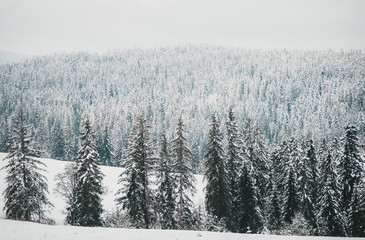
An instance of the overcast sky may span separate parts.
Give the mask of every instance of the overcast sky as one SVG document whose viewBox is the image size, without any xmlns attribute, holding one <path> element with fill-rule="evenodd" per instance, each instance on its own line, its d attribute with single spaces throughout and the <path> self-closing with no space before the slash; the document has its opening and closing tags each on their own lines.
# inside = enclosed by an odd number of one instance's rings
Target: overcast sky
<svg viewBox="0 0 365 240">
<path fill-rule="evenodd" d="M 85 50 L 93 52 L 103 52 L 108 50 L 123 49 L 133 47 L 155 47 L 188 43 L 208 43 L 232 46 L 241 46 L 246 48 L 279 49 L 283 48 L 292 49 L 360 49 L 365 50 L 365 0 L 300 0 L 254 0 L 250 1 L 238 0 L 82 0 L 0 0 L 0 49 L 15 52 L 29 54 L 44 54 L 56 52 Z"/>
</svg>

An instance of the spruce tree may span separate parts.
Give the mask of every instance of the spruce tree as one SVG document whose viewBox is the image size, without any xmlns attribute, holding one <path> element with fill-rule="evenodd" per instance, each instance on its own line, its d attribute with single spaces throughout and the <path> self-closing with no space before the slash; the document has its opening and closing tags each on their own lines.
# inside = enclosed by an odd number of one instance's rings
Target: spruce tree
<svg viewBox="0 0 365 240">
<path fill-rule="evenodd" d="M 113 163 L 114 151 L 114 147 L 112 143 L 111 142 L 110 135 L 108 129 L 108 127 L 105 127 L 103 137 L 101 140 L 101 147 L 100 155 L 101 161 L 103 165 L 111 166 L 116 165 Z"/>
<path fill-rule="evenodd" d="M 238 228 L 239 232 L 244 233 L 251 231 L 254 233 L 259 232 L 262 228 L 262 214 L 260 209 L 258 205 L 257 194 L 257 189 L 254 184 L 254 180 L 252 174 L 252 166 L 249 161 L 245 161 L 242 166 L 238 185 L 239 193 L 238 197 L 239 209 L 239 217 Z"/>
<path fill-rule="evenodd" d="M 255 182 L 258 189 L 258 203 L 262 211 L 265 212 L 266 202 L 268 197 L 269 173 L 269 164 L 270 166 L 269 160 L 268 151 L 266 147 L 264 137 L 261 129 L 259 125 L 258 125 L 255 132 L 254 139 L 254 151 L 253 166 L 255 174 Z M 266 216 L 266 213 L 263 215 Z"/>
<path fill-rule="evenodd" d="M 240 140 L 240 136 L 238 132 L 237 121 L 235 120 L 235 116 L 232 108 L 229 108 L 228 120 L 226 124 L 227 130 L 227 139 L 228 143 L 227 150 L 227 164 L 226 162 L 227 169 L 228 185 L 230 193 L 230 197 L 231 207 L 229 210 L 231 213 L 230 221 L 229 225 L 232 232 L 237 232 L 238 214 L 238 184 L 239 170 L 241 165 L 243 161 L 241 154 L 242 144 Z"/>
<path fill-rule="evenodd" d="M 178 229 L 189 229 L 192 224 L 192 202 L 189 196 L 188 192 L 194 194 L 196 190 L 194 186 L 196 181 L 191 167 L 191 158 L 192 156 L 191 151 L 187 145 L 187 141 L 185 135 L 185 129 L 184 125 L 182 121 L 182 117 L 180 115 L 177 126 L 174 140 L 172 142 L 172 148 L 173 162 L 175 166 L 175 170 L 177 185 L 177 192 Z"/>
<path fill-rule="evenodd" d="M 102 226 L 102 220 L 101 215 L 103 211 L 101 200 L 101 194 L 103 193 L 102 182 L 104 176 L 100 169 L 100 158 L 98 152 L 96 151 L 95 136 L 89 119 L 85 119 L 84 126 L 85 131 L 82 134 L 80 138 L 83 142 L 81 149 L 78 152 L 76 161 L 77 167 L 76 176 L 77 180 L 76 187 L 76 225 L 85 226 Z"/>
<path fill-rule="evenodd" d="M 175 217 L 176 212 L 175 195 L 176 183 L 174 177 L 173 167 L 171 160 L 171 155 L 169 149 L 167 140 L 165 134 L 162 134 L 161 141 L 161 148 L 158 168 L 157 171 L 157 179 L 156 183 L 157 187 L 157 196 L 156 198 L 158 202 L 157 206 L 157 210 L 160 215 L 160 223 L 162 229 L 176 229 L 177 223 Z"/>
<path fill-rule="evenodd" d="M 365 237 L 365 185 L 364 181 L 360 181 L 357 185 L 355 185 L 352 199 L 351 204 L 351 225 L 352 223 L 351 230 L 352 236 L 357 237 Z"/>
<path fill-rule="evenodd" d="M 343 142 L 344 148 L 339 167 L 340 169 L 340 182 L 342 190 L 342 196 L 341 203 L 342 209 L 344 213 L 346 230 L 351 234 L 352 228 L 354 228 L 353 223 L 351 219 L 352 214 L 351 202 L 354 196 L 353 195 L 355 186 L 357 186 L 362 179 L 363 175 L 363 160 L 360 155 L 359 151 L 359 147 L 357 133 L 358 131 L 355 125 L 349 124 L 345 129 L 345 135 L 343 138 Z"/>
<path fill-rule="evenodd" d="M 314 193 L 313 187 L 317 188 L 317 186 L 313 186 L 313 172 L 312 165 L 313 159 L 310 159 L 316 156 L 313 156 L 314 150 L 311 141 L 306 140 L 302 142 L 301 151 L 301 156 L 299 164 L 298 175 L 298 191 L 300 199 L 301 211 L 303 216 L 313 229 L 317 229 L 316 210 L 315 211 L 316 205 L 316 200 L 314 200 L 313 191 Z"/>
<path fill-rule="evenodd" d="M 151 225 L 152 213 L 152 199 L 153 197 L 151 188 L 150 179 L 155 162 L 154 152 L 154 148 L 150 139 L 150 127 L 147 123 L 147 119 L 143 115 L 139 115 L 130 136 L 128 142 L 127 156 L 123 165 L 125 167 L 125 171 L 119 177 L 118 183 L 125 183 L 125 186 L 119 190 L 117 194 L 124 194 L 116 200 L 123 205 L 123 208 L 126 209 L 131 220 L 135 227 L 139 228 L 143 227 L 148 229 Z"/>
<path fill-rule="evenodd" d="M 313 142 L 314 141 L 311 139 L 307 140 L 307 141 L 306 148 L 307 146 L 306 157 L 309 161 L 310 179 L 309 179 L 311 191 L 310 195 L 312 200 L 312 202 L 314 207 L 315 213 L 318 213 L 319 189 L 320 190 L 319 185 L 320 187 L 319 174 L 319 167 Z M 307 219 L 315 230 L 316 226 L 313 221 Z"/>
<path fill-rule="evenodd" d="M 271 164 L 270 176 L 269 181 L 268 190 L 270 194 L 269 195 L 267 210 L 268 214 L 268 226 L 270 230 L 279 230 L 282 225 L 281 220 L 281 200 L 280 196 L 281 194 L 277 187 L 279 183 L 280 176 L 278 173 L 280 172 L 279 167 L 280 166 L 279 161 L 280 163 L 279 154 L 279 149 L 275 149 L 271 154 L 270 160 Z"/>
<path fill-rule="evenodd" d="M 51 158 L 59 160 L 65 160 L 65 138 L 64 134 L 60 121 L 57 121 L 53 127 L 52 131 L 51 142 Z"/>
<path fill-rule="evenodd" d="M 3 168 L 7 171 L 7 176 L 5 177 L 6 185 L 5 191 L 3 192 L 5 203 L 4 207 L 6 218 L 18 220 L 35 221 L 42 221 L 44 218 L 44 214 L 46 207 L 51 207 L 52 205 L 47 197 L 48 191 L 47 178 L 40 172 L 45 171 L 42 167 L 46 168 L 46 165 L 40 161 L 34 158 L 39 155 L 39 152 L 33 149 L 32 146 L 33 140 L 30 134 L 30 130 L 31 126 L 26 125 L 26 118 L 22 109 L 21 109 L 12 126 L 12 134 L 10 138 L 9 153 L 4 159 L 7 163 Z"/>
<path fill-rule="evenodd" d="M 320 208 L 319 213 L 320 218 L 319 225 L 320 229 L 319 234 L 327 236 L 344 236 L 345 234 L 344 224 L 340 204 L 340 191 L 336 169 L 336 165 L 333 159 L 330 151 L 327 152 L 327 157 L 323 158 L 323 162 L 321 162 L 321 175 L 322 179 L 321 188 L 321 193 L 319 203 Z"/>
<path fill-rule="evenodd" d="M 293 219 L 295 216 L 295 214 L 299 212 L 300 208 L 300 204 L 298 195 L 297 191 L 296 176 L 293 164 L 291 163 L 290 162 L 287 171 L 289 172 L 286 174 L 286 178 L 284 180 L 283 198 L 282 215 L 283 221 L 284 221 L 289 224 L 291 224 Z"/>
<path fill-rule="evenodd" d="M 221 136 L 219 129 L 219 125 L 214 114 L 212 117 L 212 121 L 209 132 L 208 142 L 206 148 L 205 159 L 206 157 L 205 166 L 205 179 L 207 180 L 206 191 L 206 209 L 208 213 L 214 217 L 217 217 L 218 221 L 222 220 L 229 224 L 231 200 L 226 168 L 224 160 L 224 153 Z"/>
</svg>

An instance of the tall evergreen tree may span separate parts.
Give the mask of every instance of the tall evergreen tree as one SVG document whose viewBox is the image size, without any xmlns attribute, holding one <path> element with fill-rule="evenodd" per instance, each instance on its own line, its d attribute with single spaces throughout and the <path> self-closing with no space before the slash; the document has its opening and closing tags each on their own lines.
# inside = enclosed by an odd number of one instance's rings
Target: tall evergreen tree
<svg viewBox="0 0 365 240">
<path fill-rule="evenodd" d="M 266 147 L 264 137 L 261 129 L 259 125 L 257 125 L 254 137 L 254 153 L 253 164 L 255 175 L 255 182 L 258 189 L 258 203 L 262 211 L 265 212 L 266 202 L 268 196 L 269 174 L 269 164 L 270 166 L 269 160 L 268 151 Z M 268 215 L 265 213 L 264 216 Z"/>
<path fill-rule="evenodd" d="M 317 204 L 317 192 L 313 188 L 317 189 L 318 186 L 314 185 L 314 183 L 318 184 L 317 177 L 313 177 L 313 173 L 317 175 L 317 168 L 315 157 L 314 148 L 311 140 L 303 140 L 301 147 L 301 155 L 299 164 L 298 175 L 298 193 L 299 193 L 301 209 L 303 216 L 315 231 L 317 230 L 316 208 Z"/>
<path fill-rule="evenodd" d="M 351 204 L 351 230 L 352 236 L 357 237 L 365 237 L 365 185 L 364 181 L 360 181 L 357 185 L 355 185 L 352 199 Z"/>
<path fill-rule="evenodd" d="M 224 160 L 224 153 L 221 136 L 219 129 L 219 125 L 214 114 L 212 117 L 212 121 L 209 132 L 209 139 L 206 148 L 205 159 L 206 157 L 205 166 L 205 179 L 207 180 L 206 191 L 206 207 L 208 214 L 217 217 L 218 221 L 223 220 L 229 225 L 231 200 L 226 168 Z"/>
<path fill-rule="evenodd" d="M 157 179 L 156 183 L 158 188 L 157 191 L 158 211 L 160 215 L 160 223 L 162 229 L 176 229 L 177 223 L 175 218 L 176 210 L 175 197 L 176 182 L 174 181 L 173 170 L 173 166 L 171 160 L 171 155 L 169 149 L 167 140 L 165 134 L 162 134 L 161 141 L 161 148 L 159 161 L 159 165 L 157 171 Z"/>
<path fill-rule="evenodd" d="M 65 160 L 65 138 L 64 134 L 60 121 L 57 121 L 53 127 L 52 131 L 51 140 L 51 158 L 57 159 L 60 160 Z"/>
<path fill-rule="evenodd" d="M 270 156 L 271 162 L 271 166 L 269 182 L 268 191 L 270 192 L 268 200 L 267 215 L 268 213 L 268 226 L 270 230 L 279 230 L 282 224 L 281 221 L 281 200 L 280 196 L 281 194 L 277 187 L 279 182 L 280 177 L 279 172 L 280 161 L 279 156 L 279 149 L 275 149 L 271 154 L 271 158 Z"/>
<path fill-rule="evenodd" d="M 100 158 L 103 165 L 111 166 L 116 165 L 113 163 L 114 151 L 114 147 L 112 143 L 111 142 L 110 135 L 108 129 L 108 127 L 105 127 L 103 136 L 100 143 L 101 144 L 100 149 Z"/>
<path fill-rule="evenodd" d="M 126 183 L 125 187 L 124 187 L 117 192 L 125 195 L 117 199 L 119 203 L 123 204 L 123 208 L 126 209 L 133 224 L 138 228 L 143 227 L 148 229 L 151 225 L 152 213 L 152 202 L 151 200 L 153 196 L 150 184 L 150 178 L 155 163 L 154 150 L 150 137 L 150 127 L 147 123 L 147 119 L 142 115 L 137 118 L 136 124 L 133 127 L 130 137 L 128 141 L 127 157 L 124 164 L 125 170 L 120 176 L 118 183 Z"/>
<path fill-rule="evenodd" d="M 262 230 L 262 214 L 260 209 L 258 205 L 257 196 L 257 189 L 254 184 L 254 180 L 252 176 L 252 166 L 249 161 L 245 161 L 241 168 L 241 172 L 240 174 L 238 187 L 239 191 L 239 195 L 238 199 L 239 205 L 239 232 L 246 233 L 247 231 L 251 231 L 255 233 Z"/>
<path fill-rule="evenodd" d="M 298 197 L 296 180 L 294 167 L 292 163 L 289 163 L 288 170 L 287 168 L 288 174 L 287 172 L 286 177 L 284 180 L 283 204 L 282 209 L 282 214 L 283 221 L 284 221 L 289 224 L 291 224 L 295 214 L 299 212 L 300 206 L 299 197 Z"/>
<path fill-rule="evenodd" d="M 359 150 L 359 146 L 357 134 L 358 131 L 355 125 L 349 124 L 345 129 L 345 135 L 343 138 L 344 149 L 339 167 L 340 169 L 340 182 L 342 190 L 342 208 L 344 213 L 346 229 L 350 234 L 353 227 L 354 227 L 351 218 L 352 213 L 351 202 L 353 198 L 354 188 L 362 179 L 363 175 L 363 161 L 360 155 Z"/>
<path fill-rule="evenodd" d="M 52 205 L 47 197 L 48 191 L 47 178 L 40 173 L 45 170 L 41 167 L 46 167 L 46 165 L 37 159 L 31 158 L 38 156 L 40 153 L 32 148 L 32 138 L 30 134 L 30 130 L 31 126 L 26 125 L 26 118 L 22 109 L 21 109 L 12 126 L 12 134 L 10 140 L 9 153 L 3 160 L 8 162 L 3 168 L 7 173 L 5 180 L 7 185 L 3 193 L 5 201 L 4 209 L 7 218 L 18 220 L 22 220 L 31 221 L 29 220 L 43 221 L 45 208 Z"/>
<path fill-rule="evenodd" d="M 172 152 L 174 161 L 176 177 L 178 187 L 177 199 L 178 221 L 178 229 L 188 229 L 191 227 L 192 213 L 191 208 L 192 202 L 187 192 L 195 193 L 195 189 L 194 185 L 196 181 L 192 171 L 191 164 L 191 151 L 187 145 L 187 141 L 185 135 L 185 129 L 184 125 L 182 121 L 182 117 L 180 115 L 178 122 L 174 140 L 172 142 Z"/>
<path fill-rule="evenodd" d="M 200 160 L 199 147 L 198 143 L 195 143 L 192 148 L 192 169 L 194 174 L 201 174 L 202 172 L 202 165 Z"/>
<path fill-rule="evenodd" d="M 330 151 L 327 151 L 327 157 L 321 163 L 321 175 L 322 179 L 321 188 L 321 193 L 319 202 L 320 210 L 319 212 L 320 218 L 319 224 L 320 230 L 319 234 L 327 236 L 344 236 L 345 234 L 344 224 L 340 204 L 340 191 L 336 169 L 336 165 L 333 159 Z"/>
<path fill-rule="evenodd" d="M 104 176 L 100 169 L 100 158 L 98 152 L 96 151 L 95 136 L 89 119 L 86 119 L 84 123 L 84 129 L 85 129 L 80 138 L 84 142 L 81 148 L 78 152 L 76 161 L 77 167 L 76 176 L 77 180 L 76 187 L 76 225 L 85 226 L 102 226 L 102 220 L 101 215 L 103 211 L 101 200 L 101 194 L 103 193 L 102 182 Z"/>
<path fill-rule="evenodd" d="M 229 109 L 228 120 L 226 124 L 227 130 L 227 138 L 228 142 L 227 151 L 227 169 L 228 185 L 230 193 L 230 197 L 231 207 L 229 210 L 231 215 L 229 224 L 231 232 L 236 232 L 238 223 L 238 208 L 239 210 L 238 201 L 238 187 L 239 169 L 242 164 L 243 160 L 241 155 L 242 143 L 240 139 L 240 136 L 238 132 L 237 121 L 235 120 L 235 116 L 232 107 Z"/>
</svg>

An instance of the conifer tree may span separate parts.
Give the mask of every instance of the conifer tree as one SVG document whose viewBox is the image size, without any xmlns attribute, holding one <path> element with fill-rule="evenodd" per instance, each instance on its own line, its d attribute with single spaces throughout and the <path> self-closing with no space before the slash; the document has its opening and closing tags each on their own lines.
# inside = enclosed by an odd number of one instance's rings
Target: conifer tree
<svg viewBox="0 0 365 240">
<path fill-rule="evenodd" d="M 112 143 L 111 142 L 110 135 L 108 129 L 108 127 L 105 127 L 103 137 L 100 141 L 100 149 L 99 154 L 100 152 L 100 158 L 103 165 L 112 166 L 114 165 L 112 161 L 114 156 L 114 147 Z"/>
<path fill-rule="evenodd" d="M 9 153 L 3 160 L 7 162 L 3 169 L 7 171 L 7 176 L 5 177 L 6 185 L 5 191 L 3 192 L 5 203 L 4 207 L 6 218 L 18 220 L 34 221 L 42 221 L 44 217 L 45 208 L 53 206 L 47 198 L 48 190 L 47 180 L 45 176 L 41 174 L 46 165 L 40 161 L 34 158 L 40 153 L 32 148 L 32 138 L 30 134 L 30 130 L 31 126 L 26 125 L 26 118 L 22 109 L 21 109 L 12 126 L 12 134 L 10 138 Z"/>
<path fill-rule="evenodd" d="M 206 157 L 205 166 L 205 179 L 207 180 L 206 191 L 206 207 L 208 214 L 212 215 L 213 217 L 217 217 L 218 221 L 224 220 L 228 225 L 230 216 L 230 210 L 231 200 L 225 163 L 224 160 L 224 153 L 221 136 L 219 129 L 219 125 L 214 114 L 212 117 L 212 121 L 209 132 L 209 137 L 208 142 L 206 148 L 205 159 Z"/>
<path fill-rule="evenodd" d="M 252 166 L 249 161 L 245 161 L 242 166 L 240 175 L 238 188 L 239 190 L 239 195 L 238 199 L 239 205 L 239 232 L 245 233 L 248 231 L 252 231 L 254 234 L 262 229 L 262 214 L 260 209 L 258 205 L 257 196 L 257 189 L 254 184 L 254 180 L 252 176 Z"/>
<path fill-rule="evenodd" d="M 313 170 L 312 166 L 313 160 L 313 156 L 315 159 L 314 150 L 311 141 L 306 140 L 302 142 L 301 151 L 301 156 L 299 164 L 298 179 L 298 193 L 299 193 L 301 209 L 303 216 L 313 229 L 317 229 L 316 210 L 316 201 L 318 201 L 314 199 L 313 191 L 314 193 L 313 187 L 317 189 L 317 186 L 313 186 Z"/>
<path fill-rule="evenodd" d="M 131 220 L 135 227 L 139 228 L 143 227 L 148 229 L 151 225 L 152 213 L 152 198 L 153 198 L 150 181 L 150 177 L 155 163 L 154 148 L 150 139 L 150 127 L 147 123 L 147 119 L 142 115 L 137 118 L 136 124 L 133 127 L 130 138 L 128 140 L 127 157 L 124 164 L 125 170 L 120 176 L 118 183 L 126 183 L 125 187 L 120 189 L 117 194 L 124 194 L 116 200 L 121 204 L 123 204 L 123 208 L 126 209 Z"/>
<path fill-rule="evenodd" d="M 352 236 L 357 237 L 365 237 L 365 185 L 364 181 L 360 181 L 357 185 L 355 185 L 352 199 L 351 204 L 351 232 Z"/>
<path fill-rule="evenodd" d="M 287 170 L 288 172 L 284 181 L 283 201 L 282 214 L 283 221 L 284 221 L 289 224 L 291 224 L 293 219 L 295 216 L 295 214 L 299 212 L 300 208 L 299 197 L 298 197 L 296 180 L 294 167 L 292 163 L 290 162 Z"/>
<path fill-rule="evenodd" d="M 64 134 L 60 121 L 57 121 L 52 130 L 51 143 L 51 158 L 53 158 L 59 160 L 65 160 L 65 138 Z"/>
<path fill-rule="evenodd" d="M 268 212 L 269 216 L 268 217 L 268 221 L 269 229 L 272 230 L 279 230 L 281 226 L 281 211 L 278 193 L 275 182 L 274 184 L 273 182 L 271 189 L 271 197 L 269 201 L 269 207 Z"/>
<path fill-rule="evenodd" d="M 310 179 L 310 184 L 311 192 L 310 194 L 312 201 L 314 207 L 315 213 L 318 213 L 318 209 L 319 189 L 320 184 L 319 177 L 319 167 L 313 142 L 312 138 L 307 141 L 306 147 L 307 145 L 306 157 L 307 157 L 309 161 Z M 315 230 L 316 227 L 312 221 L 307 219 Z"/>
<path fill-rule="evenodd" d="M 230 221 L 229 225 L 232 232 L 237 232 L 238 214 L 238 186 L 239 170 L 241 165 L 243 161 L 241 154 L 242 144 L 240 140 L 240 136 L 238 132 L 237 121 L 235 120 L 235 116 L 232 107 L 229 109 L 228 120 L 226 124 L 227 130 L 227 139 L 228 143 L 227 150 L 227 169 L 228 185 L 230 193 L 230 197 L 231 207 L 229 210 L 231 213 Z"/>
<path fill-rule="evenodd" d="M 162 134 L 161 141 L 161 148 L 159 161 L 159 165 L 157 171 L 157 179 L 156 184 L 158 188 L 157 193 L 158 209 L 157 209 L 160 215 L 160 223 L 162 229 L 176 229 L 177 223 L 175 218 L 176 212 L 175 195 L 176 183 L 174 180 L 173 171 L 173 167 L 171 160 L 171 155 L 169 149 L 167 140 L 165 134 Z"/>
<path fill-rule="evenodd" d="M 96 151 L 95 136 L 89 119 L 86 119 L 84 123 L 84 129 L 85 129 L 80 138 L 83 142 L 82 148 L 78 151 L 76 161 L 77 167 L 76 176 L 77 180 L 76 187 L 76 225 L 85 226 L 102 226 L 102 220 L 101 215 L 103 211 L 101 200 L 101 194 L 103 193 L 102 182 L 104 176 L 100 169 L 100 158 L 98 152 Z"/>
<path fill-rule="evenodd" d="M 201 174 L 202 172 L 202 165 L 200 160 L 199 147 L 198 143 L 195 143 L 192 148 L 192 169 L 194 174 Z"/>
<path fill-rule="evenodd" d="M 271 154 L 271 168 L 269 182 L 268 190 L 270 194 L 269 195 L 267 211 L 268 211 L 268 226 L 270 230 L 279 230 L 282 224 L 281 221 L 281 202 L 280 193 L 277 186 L 278 186 L 280 175 L 278 174 L 279 172 L 280 161 L 279 158 L 279 149 L 275 149 Z"/>
<path fill-rule="evenodd" d="M 359 147 L 357 133 L 358 131 L 355 125 L 349 124 L 345 129 L 345 135 L 343 138 L 344 149 L 339 167 L 340 169 L 340 182 L 342 190 L 342 196 L 341 203 L 344 214 L 345 220 L 345 225 L 346 229 L 350 234 L 353 227 L 353 223 L 351 219 L 352 214 L 351 202 L 354 196 L 353 195 L 355 186 L 362 180 L 363 174 L 363 161 L 359 153 Z"/>
<path fill-rule="evenodd" d="M 192 213 L 191 208 L 192 202 L 187 192 L 195 193 L 195 189 L 194 185 L 196 181 L 192 171 L 191 164 L 191 151 L 187 145 L 187 141 L 185 135 L 185 129 L 184 125 L 182 121 L 182 117 L 180 115 L 177 126 L 174 140 L 172 142 L 172 150 L 173 160 L 175 167 L 175 171 L 177 183 L 177 200 L 178 222 L 178 229 L 188 229 L 191 227 Z"/>
<path fill-rule="evenodd" d="M 327 236 L 344 236 L 345 234 L 344 224 L 340 204 L 340 191 L 336 169 L 336 165 L 333 159 L 330 151 L 327 152 L 327 157 L 323 159 L 323 162 L 321 162 L 321 175 L 322 179 L 321 188 L 321 193 L 319 203 L 320 208 L 319 212 L 320 218 L 320 234 Z"/>
<path fill-rule="evenodd" d="M 268 194 L 269 175 L 269 162 L 268 151 L 266 147 L 264 137 L 261 129 L 259 125 L 257 125 L 254 137 L 254 151 L 253 166 L 255 174 L 255 182 L 258 189 L 258 203 L 262 211 L 265 212 L 265 208 Z M 266 216 L 266 214 L 263 215 Z"/>
</svg>

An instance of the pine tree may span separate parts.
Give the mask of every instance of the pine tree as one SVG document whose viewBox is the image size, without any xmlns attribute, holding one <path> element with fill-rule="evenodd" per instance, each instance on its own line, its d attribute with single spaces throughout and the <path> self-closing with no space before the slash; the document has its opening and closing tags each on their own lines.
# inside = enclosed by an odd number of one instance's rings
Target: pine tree
<svg viewBox="0 0 365 240">
<path fill-rule="evenodd" d="M 281 203 L 280 192 L 277 187 L 279 182 L 280 177 L 279 172 L 280 161 L 279 156 L 279 149 L 275 149 L 271 154 L 271 168 L 269 181 L 268 190 L 270 192 L 268 201 L 268 205 L 267 209 L 268 213 L 268 226 L 270 230 L 279 230 L 282 225 L 281 218 Z"/>
<path fill-rule="evenodd" d="M 238 200 L 239 204 L 239 222 L 238 224 L 239 232 L 245 233 L 249 230 L 254 233 L 259 232 L 262 228 L 262 216 L 261 211 L 258 205 L 257 194 L 257 189 L 254 184 L 254 180 L 252 176 L 252 166 L 249 161 L 245 161 L 245 162 L 242 166 L 238 184 L 239 194 Z"/>
<path fill-rule="evenodd" d="M 230 197 L 231 207 L 229 211 L 231 212 L 230 222 L 229 225 L 232 232 L 237 232 L 238 214 L 238 181 L 240 165 L 242 164 L 243 160 L 241 154 L 242 144 L 240 140 L 240 136 L 238 132 L 237 121 L 235 120 L 235 116 L 232 108 L 229 108 L 228 120 L 226 124 L 227 130 L 227 138 L 228 142 L 227 151 L 227 170 L 228 184 L 230 192 Z"/>
<path fill-rule="evenodd" d="M 124 164 L 125 170 L 120 176 L 118 183 L 126 183 L 125 187 L 120 189 L 117 194 L 121 193 L 124 195 L 116 200 L 121 204 L 122 204 L 124 209 L 126 209 L 131 220 L 135 227 L 139 228 L 143 227 L 148 229 L 150 227 L 152 216 L 152 203 L 151 199 L 153 198 L 150 183 L 150 178 L 154 165 L 155 158 L 154 157 L 154 149 L 150 137 L 150 127 L 147 123 L 147 119 L 142 116 L 138 116 L 136 124 L 134 126 L 128 141 L 127 157 Z"/>
<path fill-rule="evenodd" d="M 30 130 L 31 126 L 26 125 L 25 115 L 22 109 L 21 109 L 14 122 L 12 129 L 12 135 L 10 139 L 9 153 L 4 160 L 8 162 L 3 168 L 7 173 L 5 179 L 7 187 L 3 193 L 5 201 L 4 209 L 7 218 L 18 220 L 22 220 L 31 221 L 31 220 L 42 221 L 44 217 L 45 208 L 53 206 L 47 198 L 48 191 L 47 178 L 39 172 L 46 171 L 40 167 L 46 167 L 46 165 L 37 159 L 31 158 L 38 156 L 39 152 L 32 149 L 32 138 L 30 134 Z"/>
<path fill-rule="evenodd" d="M 189 229 L 192 224 L 191 222 L 192 214 L 191 210 L 192 202 L 187 192 L 194 194 L 196 190 L 194 186 L 196 181 L 192 171 L 191 164 L 191 151 L 187 145 L 187 141 L 185 137 L 185 128 L 184 126 L 181 115 L 178 122 L 174 140 L 172 142 L 172 150 L 175 168 L 178 192 L 177 198 L 178 220 L 178 229 Z"/>
<path fill-rule="evenodd" d="M 260 126 L 257 126 L 254 137 L 254 159 L 253 166 L 255 174 L 255 182 L 258 189 L 258 203 L 262 211 L 265 212 L 265 208 L 268 194 L 269 175 L 269 167 L 270 163 L 269 162 L 268 151 L 266 147 L 264 137 Z M 266 216 L 266 214 L 263 215 Z"/>
<path fill-rule="evenodd" d="M 319 190 L 320 183 L 319 178 L 319 172 L 318 168 L 319 168 L 313 141 L 312 139 L 309 139 L 306 144 L 307 148 L 306 158 L 308 158 L 309 164 L 309 169 L 311 174 L 310 177 L 310 184 L 311 192 L 310 194 L 312 201 L 314 207 L 315 213 L 318 213 Z M 311 220 L 307 219 L 314 229 L 318 228 L 317 227 L 313 221 L 315 219 Z"/>
<path fill-rule="evenodd" d="M 202 165 L 200 160 L 199 147 L 198 143 L 195 143 L 192 148 L 192 169 L 194 174 L 201 174 L 202 172 Z"/>
<path fill-rule="evenodd" d="M 231 200 L 226 168 L 224 160 L 224 153 L 221 136 L 219 129 L 219 125 L 214 114 L 212 117 L 212 121 L 209 132 L 209 139 L 206 148 L 205 159 L 206 157 L 205 168 L 205 179 L 207 180 L 206 191 L 206 209 L 209 214 L 215 217 L 217 217 L 218 221 L 222 220 L 229 224 Z"/>
<path fill-rule="evenodd" d="M 288 172 L 285 179 L 284 180 L 284 184 L 283 201 L 282 214 L 283 221 L 284 221 L 289 224 L 291 224 L 293 219 L 298 212 L 300 207 L 299 204 L 299 199 L 297 191 L 297 187 L 295 173 L 294 167 L 292 163 L 290 162 L 287 170 Z"/>
<path fill-rule="evenodd" d="M 314 194 L 313 196 L 314 191 L 313 186 L 315 189 L 318 187 L 313 185 L 314 180 L 313 175 L 313 170 L 312 166 L 314 160 L 310 158 L 315 158 L 313 146 L 311 140 L 306 140 L 302 142 L 301 152 L 301 156 L 299 164 L 298 179 L 298 185 L 299 189 L 298 190 L 300 198 L 301 211 L 303 216 L 313 229 L 317 229 L 316 211 L 315 209 L 317 201 L 318 200 L 314 200 Z"/>
<path fill-rule="evenodd" d="M 101 200 L 101 194 L 103 193 L 102 182 L 104 176 L 100 169 L 100 158 L 98 152 L 96 151 L 95 136 L 89 118 L 84 123 L 85 132 L 83 132 L 80 138 L 83 142 L 82 148 L 78 151 L 76 161 L 77 167 L 76 176 L 77 180 L 76 189 L 76 225 L 85 226 L 101 226 L 102 222 L 101 215 L 103 211 Z"/>
<path fill-rule="evenodd" d="M 100 154 L 100 158 L 103 165 L 112 166 L 114 165 L 112 161 L 114 156 L 114 147 L 111 141 L 108 129 L 109 128 L 105 127 L 104 132 L 103 139 L 102 137 L 100 145 L 101 144 L 100 148 L 101 148 Z"/>
<path fill-rule="evenodd" d="M 162 229 L 176 229 L 177 225 L 175 217 L 176 209 L 175 198 L 175 194 L 176 184 L 174 180 L 173 173 L 173 167 L 171 161 L 171 155 L 169 151 L 168 142 L 166 138 L 165 134 L 162 134 L 161 141 L 161 149 L 160 154 L 159 165 L 157 171 L 157 179 L 156 184 L 158 188 L 157 193 L 158 209 L 157 210 L 160 215 L 160 223 Z"/>
<path fill-rule="evenodd" d="M 357 237 L 365 237 L 365 185 L 364 181 L 360 181 L 357 185 L 355 185 L 352 199 L 351 204 L 351 217 L 352 229 L 351 227 L 352 236 Z"/>
<path fill-rule="evenodd" d="M 359 153 L 359 147 L 357 133 L 357 128 L 353 125 L 349 124 L 345 129 L 345 136 L 343 137 L 344 149 L 339 167 L 340 169 L 340 180 L 342 191 L 342 208 L 344 213 L 346 230 L 350 233 L 354 227 L 351 217 L 352 213 L 351 202 L 353 198 L 354 188 L 362 179 L 364 170 L 362 165 L 363 161 Z"/>
<path fill-rule="evenodd" d="M 1 122 L 0 129 L 0 152 L 8 152 L 8 146 L 10 134 L 10 132 L 7 121 L 3 120 L 5 121 Z"/>
<path fill-rule="evenodd" d="M 319 203 L 320 209 L 319 213 L 320 217 L 320 234 L 327 236 L 344 236 L 345 234 L 344 224 L 341 211 L 340 204 L 340 191 L 336 169 L 336 165 L 333 159 L 330 151 L 327 151 L 327 157 L 321 163 L 321 175 L 322 179 L 321 188 L 321 193 Z"/>
<path fill-rule="evenodd" d="M 51 140 L 51 158 L 59 160 L 65 160 L 65 137 L 61 125 L 60 121 L 57 121 L 55 125 L 53 126 Z"/>
</svg>

